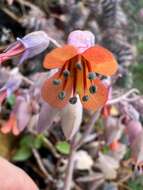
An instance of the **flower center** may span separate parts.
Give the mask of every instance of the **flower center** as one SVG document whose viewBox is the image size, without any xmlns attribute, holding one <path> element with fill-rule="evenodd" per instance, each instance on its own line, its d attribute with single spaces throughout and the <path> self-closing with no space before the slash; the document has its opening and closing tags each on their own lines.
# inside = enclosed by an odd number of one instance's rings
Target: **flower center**
<svg viewBox="0 0 143 190">
<path fill-rule="evenodd" d="M 94 83 L 94 79 L 96 78 L 96 73 L 92 71 L 90 64 L 82 57 L 79 54 L 79 56 L 72 59 L 65 63 L 60 72 L 59 77 L 53 80 L 53 85 L 55 85 L 56 86 L 61 84 L 62 82 L 62 89 L 57 96 L 58 96 L 59 100 L 63 101 L 65 99 L 66 95 L 66 87 L 68 83 L 68 80 L 72 80 L 72 94 L 70 98 L 69 97 L 69 102 L 74 105 L 77 101 L 77 94 L 81 95 L 82 93 L 82 97 L 81 98 L 83 102 L 87 102 L 89 100 L 90 96 L 90 94 L 92 95 L 96 93 L 97 89 L 97 88 Z M 89 80 L 91 84 L 91 86 L 89 87 L 87 87 L 87 80 Z M 71 77 L 70 79 L 68 78 Z"/>
</svg>

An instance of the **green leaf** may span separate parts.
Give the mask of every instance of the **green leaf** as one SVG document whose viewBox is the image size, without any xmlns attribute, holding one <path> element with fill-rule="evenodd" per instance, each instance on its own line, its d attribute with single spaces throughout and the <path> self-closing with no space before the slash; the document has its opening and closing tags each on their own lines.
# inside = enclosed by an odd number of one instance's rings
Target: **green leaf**
<svg viewBox="0 0 143 190">
<path fill-rule="evenodd" d="M 43 145 L 43 138 L 44 138 L 42 134 L 38 135 L 34 140 L 34 148 L 38 149 L 42 147 L 41 146 Z"/>
<path fill-rule="evenodd" d="M 32 152 L 30 148 L 24 146 L 20 148 L 15 154 L 12 159 L 14 161 L 24 161 L 30 158 L 32 154 Z"/>
<path fill-rule="evenodd" d="M 68 155 L 70 152 L 70 144 L 68 142 L 64 141 L 59 141 L 56 145 L 56 149 L 62 154 Z"/>
<path fill-rule="evenodd" d="M 143 49 L 143 41 L 142 40 L 138 42 L 137 45 L 138 53 L 142 53 Z"/>
<path fill-rule="evenodd" d="M 22 138 L 20 141 L 20 146 L 23 147 L 23 146 L 31 148 L 32 146 L 33 148 L 34 142 L 34 137 L 31 135 L 26 135 L 23 137 Z"/>
<path fill-rule="evenodd" d="M 128 182 L 128 186 L 129 186 L 131 190 L 142 190 L 143 188 L 143 177 L 141 176 L 135 179 L 130 179 Z"/>
<path fill-rule="evenodd" d="M 16 99 L 15 95 L 11 94 L 13 95 L 11 95 L 8 97 L 7 98 L 7 102 L 10 107 L 13 107 L 15 103 Z"/>
<path fill-rule="evenodd" d="M 43 144 L 43 140 L 44 136 L 42 134 L 35 136 L 37 137 L 32 137 L 34 136 L 27 134 L 29 135 L 25 135 L 20 141 L 20 147 L 27 146 L 25 147 L 32 148 L 33 147 L 37 149 L 41 148 L 42 144 Z"/>
<path fill-rule="evenodd" d="M 104 145 L 102 149 L 102 152 L 105 154 L 107 154 L 110 150 L 108 145 Z"/>
<path fill-rule="evenodd" d="M 129 160 L 127 159 L 131 158 L 131 149 L 129 148 L 127 148 L 126 155 L 125 153 L 124 160 Z"/>
</svg>

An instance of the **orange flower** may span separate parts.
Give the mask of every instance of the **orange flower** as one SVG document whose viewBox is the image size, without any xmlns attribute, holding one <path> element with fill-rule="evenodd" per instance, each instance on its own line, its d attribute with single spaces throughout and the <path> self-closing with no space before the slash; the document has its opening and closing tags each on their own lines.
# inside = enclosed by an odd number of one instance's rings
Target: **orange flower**
<svg viewBox="0 0 143 190">
<path fill-rule="evenodd" d="M 20 131 L 17 126 L 17 121 L 15 115 L 11 114 L 9 120 L 2 126 L 1 131 L 2 133 L 6 134 L 11 132 L 11 130 L 14 135 L 19 135 L 20 133 Z"/>
<path fill-rule="evenodd" d="M 108 95 L 108 90 L 99 78 L 98 75 L 109 76 L 113 75 L 117 69 L 117 65 L 116 61 L 111 52 L 104 48 L 98 45 L 93 46 L 93 39 L 90 46 L 90 37 L 93 38 L 93 34 L 87 31 L 73 31 L 73 38 L 71 41 L 71 33 L 70 36 L 70 44 L 62 47 L 54 49 L 53 51 L 46 55 L 44 62 L 44 67 L 48 69 L 52 69 L 57 68 L 59 69 L 52 77 L 46 80 L 43 86 L 42 91 L 42 98 L 46 101 L 52 106 L 59 108 L 63 108 L 69 101 L 71 104 L 75 104 L 77 100 L 77 94 L 79 95 L 84 108 L 89 109 L 96 110 L 101 107 L 106 103 Z"/>
</svg>

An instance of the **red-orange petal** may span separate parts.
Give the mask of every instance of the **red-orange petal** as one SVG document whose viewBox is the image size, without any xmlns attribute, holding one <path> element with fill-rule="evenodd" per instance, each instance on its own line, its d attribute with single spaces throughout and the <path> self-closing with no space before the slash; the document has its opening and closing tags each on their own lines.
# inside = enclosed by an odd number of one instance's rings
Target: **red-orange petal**
<svg viewBox="0 0 143 190">
<path fill-rule="evenodd" d="M 108 118 L 110 116 L 110 112 L 111 108 L 110 105 L 105 105 L 102 110 L 101 113 L 101 114 L 103 117 L 104 118 Z"/>
<path fill-rule="evenodd" d="M 12 129 L 13 125 L 13 119 L 10 117 L 8 121 L 2 126 L 1 131 L 1 132 L 5 134 L 9 133 Z"/>
<path fill-rule="evenodd" d="M 92 71 L 93 71 L 100 74 L 107 76 L 111 76 L 111 75 L 115 74 L 115 73 L 117 70 L 117 63 L 112 53 L 106 49 L 98 45 L 95 46 L 90 48 L 85 51 L 82 55 L 88 62 L 89 63 L 90 63 Z"/>
<path fill-rule="evenodd" d="M 99 79 L 95 79 L 94 81 L 95 87 L 96 85 L 97 90 L 95 94 L 91 94 L 89 91 L 89 88 L 91 84 L 91 83 L 87 78 L 87 85 L 86 94 L 82 94 L 82 96 L 80 95 L 81 100 L 84 108 L 87 109 L 95 111 L 104 106 L 107 100 L 108 96 L 108 90 L 105 86 Z M 89 100 L 85 102 L 86 101 L 82 101 L 82 99 L 83 95 L 87 95 L 89 96 Z"/>
<path fill-rule="evenodd" d="M 20 134 L 20 131 L 17 125 L 16 119 L 12 129 L 12 133 L 16 136 Z"/>
<path fill-rule="evenodd" d="M 72 58 L 78 54 L 76 48 L 73 48 L 75 47 L 68 45 L 66 45 L 60 48 L 57 48 L 52 51 L 45 56 L 47 57 L 45 57 L 43 66 L 48 69 L 59 68 L 63 66 L 65 62 Z"/>
<path fill-rule="evenodd" d="M 68 103 L 69 97 L 70 97 L 72 92 L 72 88 L 73 82 L 71 77 L 69 75 L 66 86 L 65 87 L 66 96 L 65 97 L 63 100 L 61 100 L 58 98 L 58 94 L 62 91 L 63 91 L 63 84 L 64 86 L 63 82 L 64 78 L 61 79 L 63 79 L 61 83 L 62 84 L 56 85 L 58 86 L 54 85 L 53 84 L 53 79 L 57 79 L 59 75 L 60 72 L 57 73 L 50 78 L 44 82 L 41 92 L 41 94 L 44 100 L 50 104 L 48 105 L 50 105 L 57 108 L 62 108 Z"/>
<path fill-rule="evenodd" d="M 117 151 L 119 148 L 119 141 L 118 140 L 114 140 L 109 146 L 112 151 Z"/>
</svg>

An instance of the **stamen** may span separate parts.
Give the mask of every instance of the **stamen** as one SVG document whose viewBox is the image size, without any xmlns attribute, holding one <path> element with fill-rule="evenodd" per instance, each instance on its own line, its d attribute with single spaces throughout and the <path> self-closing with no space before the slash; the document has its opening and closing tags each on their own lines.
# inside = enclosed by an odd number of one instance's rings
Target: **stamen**
<svg viewBox="0 0 143 190">
<path fill-rule="evenodd" d="M 66 94 L 64 93 L 66 92 L 62 91 L 58 94 L 58 98 L 61 100 L 63 100 L 64 99 Z"/>
<path fill-rule="evenodd" d="M 66 68 L 63 72 L 63 76 L 66 78 L 70 75 L 70 71 L 67 69 Z"/>
<path fill-rule="evenodd" d="M 91 80 L 95 79 L 96 75 L 94 72 L 89 72 L 88 75 L 88 79 Z"/>
<path fill-rule="evenodd" d="M 62 81 L 58 79 L 54 79 L 53 82 L 54 85 L 59 85 L 61 82 Z"/>
<path fill-rule="evenodd" d="M 91 85 L 89 89 L 90 93 L 92 94 L 96 93 L 97 89 L 95 85 Z"/>
<path fill-rule="evenodd" d="M 83 58 L 83 67 L 84 65 L 83 70 L 83 88 L 84 94 L 86 94 L 87 86 L 87 77 L 86 79 L 87 73 L 87 68 L 85 60 Z M 88 96 L 86 98 L 86 95 L 82 97 L 82 100 L 85 101 L 86 100 L 87 102 Z"/>
<path fill-rule="evenodd" d="M 82 64 L 79 62 L 76 64 L 77 69 L 82 70 L 83 68 Z"/>
<path fill-rule="evenodd" d="M 77 97 L 73 96 L 75 97 L 70 98 L 69 101 L 71 104 L 76 104 L 77 100 Z"/>
<path fill-rule="evenodd" d="M 89 96 L 88 95 L 84 95 L 82 98 L 83 103 L 84 102 L 87 102 L 89 100 Z"/>
</svg>

